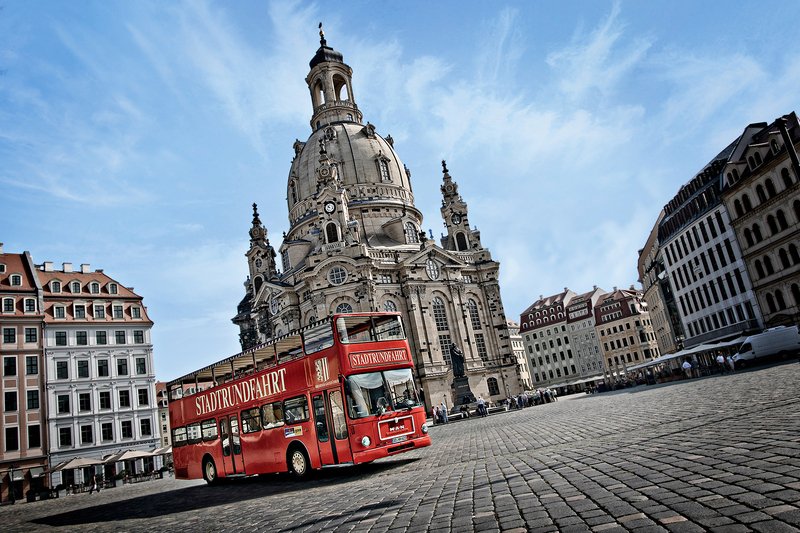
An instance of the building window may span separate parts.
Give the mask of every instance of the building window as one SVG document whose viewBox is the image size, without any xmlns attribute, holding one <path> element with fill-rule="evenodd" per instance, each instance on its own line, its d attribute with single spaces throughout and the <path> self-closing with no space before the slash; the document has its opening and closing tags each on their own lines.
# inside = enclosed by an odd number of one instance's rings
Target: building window
<svg viewBox="0 0 800 533">
<path fill-rule="evenodd" d="M 147 373 L 146 362 L 146 358 L 142 357 L 137 357 L 136 360 L 136 374 L 139 375 L 144 375 Z"/>
<path fill-rule="evenodd" d="M 52 293 L 61 293 L 61 283 L 58 281 L 51 281 L 50 284 L 50 288 Z"/>
<path fill-rule="evenodd" d="M 471 323 L 473 330 L 481 330 L 482 327 L 478 311 L 478 307 L 476 302 L 472 299 L 468 299 L 467 306 L 469 312 Z"/>
<path fill-rule="evenodd" d="M 151 424 L 151 420 L 149 419 L 141 419 L 140 422 L 141 435 L 144 436 L 151 436 L 152 434 Z"/>
<path fill-rule="evenodd" d="M 13 313 L 15 309 L 14 308 L 14 299 L 12 298 L 4 298 L 3 301 L 3 312 L 6 313 Z"/>
<path fill-rule="evenodd" d="M 117 360 L 117 372 L 119 376 L 127 376 L 128 374 L 128 363 L 127 359 L 121 359 Z"/>
<path fill-rule="evenodd" d="M 36 424 L 37 425 L 28 425 L 27 431 L 28 433 L 28 448 L 37 448 L 41 447 L 41 434 L 40 425 Z"/>
<path fill-rule="evenodd" d="M 347 270 L 339 266 L 335 266 L 329 270 L 328 275 L 328 279 L 332 285 L 341 285 L 346 281 L 347 277 Z"/>
<path fill-rule="evenodd" d="M 325 226 L 326 241 L 329 243 L 337 242 L 339 239 L 338 227 L 334 222 L 330 222 Z"/>
<path fill-rule="evenodd" d="M 125 331 L 115 331 L 115 340 L 116 344 L 125 344 L 126 342 L 126 338 Z"/>
<path fill-rule="evenodd" d="M 79 393 L 79 411 L 91 411 L 91 400 L 90 393 Z"/>
<path fill-rule="evenodd" d="M 110 283 L 109 286 L 109 293 L 112 294 L 118 294 L 118 285 L 115 283 Z"/>
<path fill-rule="evenodd" d="M 387 161 L 383 159 L 378 159 L 377 164 L 378 162 L 378 169 L 381 177 L 381 181 L 392 181 L 389 174 L 389 170 Z"/>
<path fill-rule="evenodd" d="M 384 311 L 387 312 L 395 312 L 397 311 L 397 307 L 394 301 L 390 300 L 387 300 L 384 304 Z"/>
<path fill-rule="evenodd" d="M 146 389 L 140 389 L 136 392 L 138 392 L 138 405 L 140 406 L 144 406 L 149 405 L 149 401 L 148 390 Z"/>
<path fill-rule="evenodd" d="M 81 287 L 80 282 L 76 281 L 72 281 L 70 285 L 70 289 L 72 293 L 77 294 L 81 292 Z"/>
<path fill-rule="evenodd" d="M 98 360 L 97 368 L 98 366 L 98 377 L 109 377 L 109 365 L 107 359 Z"/>
<path fill-rule="evenodd" d="M 38 343 L 38 333 L 37 328 L 25 328 L 25 343 Z"/>
<path fill-rule="evenodd" d="M 59 428 L 59 447 L 69 447 L 72 445 L 72 441 L 71 428 L 67 427 Z"/>
<path fill-rule="evenodd" d="M 113 315 L 114 319 L 122 319 L 123 317 L 123 306 L 121 305 L 114 305 L 113 308 Z"/>
<path fill-rule="evenodd" d="M 103 331 L 96 331 L 96 344 L 99 345 L 106 345 L 107 343 L 107 332 Z"/>
<path fill-rule="evenodd" d="M 40 405 L 39 398 L 39 390 L 30 390 L 26 392 L 27 400 L 27 410 L 34 410 L 39 409 Z"/>
<path fill-rule="evenodd" d="M 88 345 L 88 335 L 86 331 L 79 331 L 77 332 L 76 333 L 76 344 L 79 345 Z"/>
<path fill-rule="evenodd" d="M 336 313 L 352 313 L 353 311 L 352 306 L 348 303 L 341 303 L 336 307 L 335 312 Z"/>
<path fill-rule="evenodd" d="M 498 384 L 497 379 L 493 377 L 491 377 L 487 379 L 487 385 L 489 390 L 489 394 L 492 395 L 496 395 L 500 394 L 500 392 Z"/>
<path fill-rule="evenodd" d="M 17 395 L 17 391 L 6 391 L 4 394 L 4 410 L 6 413 L 11 412 L 15 412 L 18 408 Z"/>
<path fill-rule="evenodd" d="M 81 437 L 81 444 L 89 444 L 93 442 L 92 427 L 91 425 L 83 425 L 80 427 Z"/>
<path fill-rule="evenodd" d="M 65 318 L 65 308 L 62 306 L 54 306 L 54 318 L 61 319 Z"/>
<path fill-rule="evenodd" d="M 70 401 L 69 395 L 65 394 L 57 395 L 57 414 L 70 414 Z"/>
<path fill-rule="evenodd" d="M 113 423 L 101 423 L 101 438 L 104 442 L 113 440 Z"/>
<path fill-rule="evenodd" d="M 29 299 L 25 299 L 24 303 L 25 307 L 25 312 L 28 313 L 34 313 L 36 310 L 36 304 L 34 299 L 28 298 Z"/>
<path fill-rule="evenodd" d="M 139 344 L 143 344 L 144 342 L 144 334 L 143 330 L 134 330 L 134 343 Z"/>
<path fill-rule="evenodd" d="M 22 279 L 20 275 L 15 274 L 10 276 L 10 284 L 13 286 L 21 286 L 22 284 Z"/>
<path fill-rule="evenodd" d="M 15 356 L 8 356 L 3 358 L 3 376 L 17 376 L 16 358 Z"/>
<path fill-rule="evenodd" d="M 36 375 L 39 373 L 38 368 L 38 356 L 26 356 L 26 375 Z"/>
<path fill-rule="evenodd" d="M 68 361 L 56 361 L 56 375 L 57 379 L 68 379 Z"/>
<path fill-rule="evenodd" d="M 99 394 L 99 409 L 111 409 L 111 393 L 108 391 L 101 391 Z"/>
<path fill-rule="evenodd" d="M 74 308 L 74 317 L 77 319 L 84 319 L 86 318 L 85 307 L 84 305 L 75 305 Z"/>
<path fill-rule="evenodd" d="M 77 361 L 77 368 L 78 378 L 89 378 L 89 361 L 84 359 Z"/>
<path fill-rule="evenodd" d="M 120 390 L 119 393 L 119 401 L 120 407 L 130 407 L 130 391 L 126 390 Z"/>
<path fill-rule="evenodd" d="M 66 332 L 61 331 L 59 332 L 55 332 L 55 345 L 58 346 L 67 346 L 67 336 Z"/>
<path fill-rule="evenodd" d="M 475 342 L 478 354 L 480 358 L 483 363 L 488 363 L 488 355 L 485 342 L 484 336 L 481 332 L 475 335 Z"/>
<path fill-rule="evenodd" d="M 99 305 L 95 305 L 94 308 L 94 318 L 97 319 L 104 319 L 105 317 L 105 309 L 103 306 Z"/>
<path fill-rule="evenodd" d="M 100 287 L 99 283 L 95 282 L 92 282 L 90 286 L 92 295 L 93 294 L 99 294 L 100 292 Z"/>
<path fill-rule="evenodd" d="M 121 435 L 123 439 L 129 439 L 133 438 L 132 420 L 121 421 Z"/>
<path fill-rule="evenodd" d="M 131 310 L 132 318 L 137 318 L 135 319 L 141 318 L 141 309 L 138 307 L 132 307 Z"/>
<path fill-rule="evenodd" d="M 417 230 L 415 226 L 412 222 L 406 222 L 405 227 L 405 231 L 406 243 L 411 244 L 415 243 L 419 243 L 419 235 Z"/>
<path fill-rule="evenodd" d="M 19 450 L 18 427 L 5 427 L 5 451 L 15 451 Z"/>
<path fill-rule="evenodd" d="M 426 272 L 430 280 L 437 280 L 440 276 L 440 269 L 438 263 L 432 258 L 428 258 L 426 262 Z"/>
</svg>

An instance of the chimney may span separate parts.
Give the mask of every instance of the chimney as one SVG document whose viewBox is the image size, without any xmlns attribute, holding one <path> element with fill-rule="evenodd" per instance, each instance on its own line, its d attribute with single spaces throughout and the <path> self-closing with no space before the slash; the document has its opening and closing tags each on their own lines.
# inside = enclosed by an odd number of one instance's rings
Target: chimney
<svg viewBox="0 0 800 533">
<path fill-rule="evenodd" d="M 597 285 L 593 285 L 593 290 L 597 290 L 598 286 L 597 288 Z"/>
<path fill-rule="evenodd" d="M 43 269 L 45 272 L 49 272 L 53 271 L 53 262 L 51 261 L 45 261 L 43 264 Z"/>
<path fill-rule="evenodd" d="M 88 264 L 81 264 L 81 273 L 83 273 L 85 274 L 90 272 L 90 265 Z"/>
<path fill-rule="evenodd" d="M 0 254 L 4 253 L 3 252 L 3 244 L 4 243 L 0 242 Z"/>
<path fill-rule="evenodd" d="M 72 263 L 69 263 L 66 262 L 62 263 L 62 269 L 64 273 L 71 273 L 72 271 Z"/>
<path fill-rule="evenodd" d="M 616 286 L 615 287 L 614 285 L 613 290 L 615 293 L 618 289 L 618 287 Z"/>
</svg>

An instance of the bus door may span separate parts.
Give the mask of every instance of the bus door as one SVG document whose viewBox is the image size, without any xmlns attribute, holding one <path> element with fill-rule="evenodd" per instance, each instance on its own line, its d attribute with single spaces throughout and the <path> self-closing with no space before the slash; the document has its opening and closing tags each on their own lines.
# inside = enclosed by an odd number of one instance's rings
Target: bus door
<svg viewBox="0 0 800 533">
<path fill-rule="evenodd" d="M 244 465 L 241 453 L 241 445 L 238 416 L 234 414 L 227 417 L 220 417 L 219 424 L 219 430 L 222 449 L 222 454 L 223 468 L 226 475 L 237 474 L 244 474 Z"/>
<path fill-rule="evenodd" d="M 344 413 L 344 406 L 341 391 L 337 390 L 330 390 L 314 396 L 312 399 L 319 451 L 322 465 L 349 463 L 353 461 L 352 455 L 349 444 L 347 425 Z"/>
</svg>

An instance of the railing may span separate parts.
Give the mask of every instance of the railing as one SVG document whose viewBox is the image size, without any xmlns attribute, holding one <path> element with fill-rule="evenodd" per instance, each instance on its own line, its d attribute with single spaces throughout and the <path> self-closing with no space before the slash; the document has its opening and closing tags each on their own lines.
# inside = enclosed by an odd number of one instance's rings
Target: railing
<svg viewBox="0 0 800 533">
<path fill-rule="evenodd" d="M 348 100 L 335 100 L 335 101 L 323 103 L 318 106 L 313 110 L 315 114 L 321 111 L 325 110 L 339 107 L 343 107 L 355 110 L 359 110 L 356 104 Z"/>
</svg>

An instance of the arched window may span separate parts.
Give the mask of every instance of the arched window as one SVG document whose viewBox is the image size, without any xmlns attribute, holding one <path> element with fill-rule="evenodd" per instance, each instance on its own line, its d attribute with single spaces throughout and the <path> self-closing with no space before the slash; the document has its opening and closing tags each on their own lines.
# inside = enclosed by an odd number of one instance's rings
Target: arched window
<svg viewBox="0 0 800 533">
<path fill-rule="evenodd" d="M 781 175 L 782 179 L 784 185 L 787 189 L 791 187 L 792 183 L 792 181 L 790 173 L 788 169 L 784 167 L 781 171 Z"/>
<path fill-rule="evenodd" d="M 52 281 L 50 285 L 51 285 L 51 292 L 56 293 L 60 293 L 61 291 L 61 283 L 58 281 Z"/>
<path fill-rule="evenodd" d="M 470 317 L 472 328 L 477 331 L 482 329 L 477 303 L 473 299 L 469 299 L 467 303 L 467 307 Z"/>
<path fill-rule="evenodd" d="M 315 316 L 313 315 L 311 315 L 308 320 L 308 325 L 310 326 L 315 324 L 317 320 Z"/>
<path fill-rule="evenodd" d="M 788 254 L 785 249 L 780 249 L 779 252 L 779 258 L 783 269 L 789 268 L 791 265 L 788 255 Z"/>
<path fill-rule="evenodd" d="M 756 165 L 755 166 L 755 162 L 752 156 L 749 156 L 747 160 L 748 160 L 748 163 L 751 169 L 754 169 Z"/>
<path fill-rule="evenodd" d="M 756 260 L 754 263 L 756 272 L 759 280 L 760 279 L 762 278 L 766 275 L 765 274 L 762 264 L 760 260 Z"/>
<path fill-rule="evenodd" d="M 438 336 L 439 345 L 442 353 L 445 364 L 452 365 L 452 360 L 450 354 L 450 346 L 452 343 L 449 332 L 449 327 L 444 301 L 437 296 L 432 299 L 433 314 Z"/>
<path fill-rule="evenodd" d="M 397 307 L 394 301 L 390 300 L 386 300 L 384 304 L 384 311 L 387 312 L 395 312 L 397 311 Z"/>
<path fill-rule="evenodd" d="M 329 243 L 337 242 L 339 239 L 338 232 L 338 228 L 336 224 L 330 221 L 326 226 L 326 241 Z"/>
<path fill-rule="evenodd" d="M 387 182 L 391 181 L 391 177 L 390 177 L 388 164 L 386 160 L 382 158 L 377 159 L 378 171 L 382 181 Z"/>
<path fill-rule="evenodd" d="M 785 214 L 782 210 L 779 209 L 776 213 L 778 224 L 779 227 L 781 231 L 786 230 L 788 227 L 788 223 Z"/>
<path fill-rule="evenodd" d="M 489 394 L 492 396 L 499 395 L 500 393 L 498 383 L 496 378 L 491 377 L 487 379 L 487 385 L 489 390 Z"/>
<path fill-rule="evenodd" d="M 325 96 L 322 83 L 319 79 L 314 85 L 313 96 L 314 103 L 315 107 L 321 105 L 325 103 Z"/>
<path fill-rule="evenodd" d="M 779 146 L 776 140 L 775 139 L 771 139 L 770 144 L 773 154 L 776 154 L 780 151 Z"/>
<path fill-rule="evenodd" d="M 781 291 L 776 289 L 775 294 L 775 298 L 778 310 L 782 310 L 786 309 L 786 305 L 784 297 Z"/>
<path fill-rule="evenodd" d="M 752 228 L 755 240 L 755 242 L 761 242 L 763 239 L 762 233 L 759 225 L 758 224 L 754 224 Z"/>
<path fill-rule="evenodd" d="M 789 254 L 791 258 L 792 262 L 792 264 L 795 264 L 800 263 L 800 254 L 798 251 L 797 245 L 793 244 L 793 243 L 789 245 Z"/>
<path fill-rule="evenodd" d="M 765 180 L 765 185 L 767 193 L 769 198 L 771 198 L 777 194 L 774 184 L 771 179 L 770 180 L 769 178 Z"/>
<path fill-rule="evenodd" d="M 744 213 L 741 203 L 739 199 L 734 200 L 734 206 L 737 217 L 741 217 Z"/>
<path fill-rule="evenodd" d="M 743 205 L 746 213 L 752 210 L 752 205 L 748 195 L 744 194 L 742 198 Z"/>
<path fill-rule="evenodd" d="M 759 184 L 756 188 L 756 193 L 760 203 L 762 203 L 766 201 L 766 194 L 765 194 L 763 186 Z"/>
<path fill-rule="evenodd" d="M 762 158 L 759 152 L 755 151 L 754 156 L 755 162 L 757 166 L 762 164 Z"/>
<path fill-rule="evenodd" d="M 263 283 L 262 277 L 258 276 L 257 275 L 254 279 L 254 293 L 257 295 Z"/>
<path fill-rule="evenodd" d="M 744 231 L 744 235 L 746 243 L 748 247 L 753 246 L 754 242 L 753 240 L 752 231 L 748 228 L 747 227 Z"/>
<path fill-rule="evenodd" d="M 800 306 L 800 285 L 796 284 L 791 285 L 791 290 L 794 301 L 794 305 L 796 306 Z"/>
<path fill-rule="evenodd" d="M 336 308 L 335 313 L 352 313 L 353 311 L 352 306 L 348 303 L 340 303 Z"/>
<path fill-rule="evenodd" d="M 774 269 L 772 264 L 771 259 L 769 256 L 764 256 L 764 267 L 767 275 L 771 275 L 774 273 Z"/>
<path fill-rule="evenodd" d="M 768 311 L 772 313 L 776 312 L 776 309 L 773 295 L 771 293 L 767 293 L 766 296 L 766 301 L 768 309 Z"/>
<path fill-rule="evenodd" d="M 800 221 L 800 200 L 795 200 L 793 203 L 793 209 L 796 221 Z"/>
<path fill-rule="evenodd" d="M 81 292 L 81 287 L 80 282 L 74 280 L 71 284 L 71 292 L 76 294 Z"/>
<path fill-rule="evenodd" d="M 91 287 L 91 293 L 94 294 L 99 294 L 100 292 L 100 287 L 99 283 L 95 282 L 93 282 L 90 287 Z"/>
<path fill-rule="evenodd" d="M 292 204 L 293 206 L 297 201 L 296 184 L 293 180 L 290 184 L 290 196 Z"/>
<path fill-rule="evenodd" d="M 346 81 L 342 76 L 334 75 L 332 80 L 333 82 L 335 97 L 336 100 L 343 101 L 349 100 L 349 88 L 346 83 Z"/>
<path fill-rule="evenodd" d="M 738 169 L 734 167 L 732 170 L 735 182 L 736 181 L 738 181 L 740 176 L 739 177 Z"/>
<path fill-rule="evenodd" d="M 468 246 L 467 241 L 464 233 L 459 231 L 456 235 L 456 247 L 457 251 L 468 251 Z"/>
<path fill-rule="evenodd" d="M 772 214 L 767 217 L 767 224 L 771 233 L 771 235 L 775 235 L 779 232 L 777 223 L 775 218 Z"/>
<path fill-rule="evenodd" d="M 405 231 L 406 243 L 410 244 L 419 242 L 419 236 L 417 230 L 415 226 L 412 222 L 407 222 L 405 225 Z"/>
</svg>

